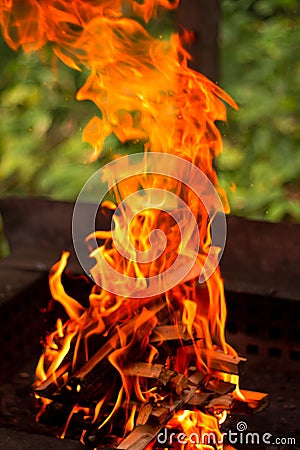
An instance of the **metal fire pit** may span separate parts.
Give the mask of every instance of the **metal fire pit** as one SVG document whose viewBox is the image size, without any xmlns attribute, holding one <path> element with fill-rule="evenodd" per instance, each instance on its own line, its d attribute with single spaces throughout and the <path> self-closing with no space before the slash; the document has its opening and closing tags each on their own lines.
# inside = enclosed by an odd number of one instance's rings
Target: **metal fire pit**
<svg viewBox="0 0 300 450">
<path fill-rule="evenodd" d="M 237 423 L 242 420 L 247 424 L 248 431 L 260 433 L 271 433 L 274 439 L 279 437 L 296 437 L 297 444 L 288 448 L 300 448 L 300 433 L 299 420 L 300 395 L 298 388 L 300 381 L 300 263 L 297 250 L 300 246 L 300 225 L 287 223 L 275 224 L 256 222 L 234 217 L 228 217 L 228 237 L 226 249 L 221 264 L 225 285 L 228 311 L 227 330 L 227 339 L 241 355 L 249 358 L 240 382 L 242 388 L 271 393 L 271 406 L 257 416 L 229 417 L 225 423 L 225 429 L 236 430 Z M 47 277 L 50 266 L 59 259 L 62 250 L 72 250 L 71 231 L 72 203 L 51 201 L 44 199 L 1 199 L 0 205 L 5 231 L 12 254 L 0 262 L 0 304 L 1 312 L 0 343 L 1 370 L 0 403 L 0 449 L 80 449 L 82 444 L 72 441 L 62 441 L 44 436 L 56 434 L 57 429 L 34 422 L 35 407 L 31 387 L 35 365 L 41 351 L 40 339 L 46 332 L 45 316 L 41 312 L 50 299 Z M 66 290 L 76 289 L 76 296 L 88 294 L 90 287 L 87 283 L 66 278 Z M 236 449 L 287 449 L 286 445 L 254 445 L 235 444 Z M 80 274 L 81 270 L 73 254 L 69 267 L 72 274 Z M 109 217 L 100 217 L 101 225 L 106 229 L 110 222 Z"/>
</svg>

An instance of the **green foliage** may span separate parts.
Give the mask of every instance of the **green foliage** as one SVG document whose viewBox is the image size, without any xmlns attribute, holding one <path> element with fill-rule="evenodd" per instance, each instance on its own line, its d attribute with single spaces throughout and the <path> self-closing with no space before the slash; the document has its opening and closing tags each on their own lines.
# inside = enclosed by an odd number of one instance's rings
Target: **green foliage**
<svg viewBox="0 0 300 450">
<path fill-rule="evenodd" d="M 298 119 L 300 115 L 300 96 L 299 92 L 300 66 L 298 57 L 300 50 L 300 20 L 298 0 L 221 0 L 223 15 L 221 33 L 221 85 L 237 102 L 240 108 L 239 112 L 229 111 L 228 117 L 229 129 L 221 128 L 225 138 L 225 149 L 218 162 L 221 181 L 227 190 L 233 213 L 248 217 L 276 221 L 285 219 L 300 220 L 300 124 Z M 237 189 L 229 189 L 233 182 Z"/>
<path fill-rule="evenodd" d="M 90 165 L 84 164 L 88 157 L 90 150 L 89 146 L 82 143 L 81 138 L 82 128 L 88 120 L 97 111 L 91 102 L 76 102 L 75 97 L 77 89 L 84 81 L 84 75 L 70 70 L 52 56 L 48 48 L 38 54 L 25 54 L 21 51 L 17 53 L 10 50 L 2 40 L 0 46 L 3 64 L 0 85 L 0 190 L 2 194 L 27 195 L 48 195 L 58 199 L 74 199 L 79 192 L 85 181 L 96 169 Z"/>
</svg>

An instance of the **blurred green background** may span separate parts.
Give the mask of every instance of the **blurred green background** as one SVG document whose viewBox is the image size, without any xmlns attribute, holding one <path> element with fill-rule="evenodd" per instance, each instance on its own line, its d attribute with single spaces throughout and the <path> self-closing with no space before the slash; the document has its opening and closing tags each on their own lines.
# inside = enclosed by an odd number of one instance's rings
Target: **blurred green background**
<svg viewBox="0 0 300 450">
<path fill-rule="evenodd" d="M 238 102 L 240 108 L 238 112 L 228 111 L 228 127 L 222 128 L 225 141 L 225 149 L 218 162 L 220 178 L 227 190 L 233 214 L 259 219 L 274 221 L 289 220 L 300 221 L 300 57 L 300 0 L 221 0 L 223 15 L 221 26 L 220 51 L 221 61 L 220 85 Z M 232 183 L 236 183 L 236 190 L 229 190 Z"/>
<path fill-rule="evenodd" d="M 217 162 L 221 183 L 227 190 L 233 214 L 253 218 L 273 221 L 288 220 L 300 221 L 300 97 L 299 93 L 300 69 L 300 13 L 299 0 L 220 0 L 222 15 L 220 26 L 220 69 L 219 84 L 236 100 L 240 107 L 238 112 L 228 111 L 228 125 L 220 125 L 224 141 L 224 151 Z M 0 96 L 0 195 L 45 195 L 55 199 L 74 200 L 89 176 L 99 167 L 99 163 L 87 163 L 91 148 L 81 140 L 82 129 L 97 110 L 91 102 L 76 102 L 75 92 L 84 82 L 86 74 L 73 71 L 54 59 L 48 48 L 34 54 L 15 53 L 0 39 L 1 63 Z"/>
</svg>

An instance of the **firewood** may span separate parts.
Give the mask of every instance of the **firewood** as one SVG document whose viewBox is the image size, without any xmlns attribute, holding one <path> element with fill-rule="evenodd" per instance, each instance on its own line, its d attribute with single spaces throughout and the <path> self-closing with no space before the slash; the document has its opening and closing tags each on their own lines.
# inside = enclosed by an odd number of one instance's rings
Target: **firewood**
<svg viewBox="0 0 300 450">
<path fill-rule="evenodd" d="M 200 354 L 209 369 L 209 370 L 222 372 L 229 373 L 233 375 L 238 375 L 242 366 L 246 359 L 238 356 L 231 355 L 225 354 L 222 350 L 217 350 L 207 349 L 203 347 L 203 342 L 199 340 L 192 345 L 183 345 L 179 350 L 187 355 L 196 357 L 196 352 Z"/>
<path fill-rule="evenodd" d="M 176 326 L 172 325 L 158 326 L 154 329 L 150 339 L 151 342 L 156 342 L 174 340 L 190 340 L 190 337 L 188 333 L 185 325 L 180 324 Z"/>
<path fill-rule="evenodd" d="M 136 426 L 132 432 L 118 445 L 118 450 L 143 450 L 155 437 L 164 426 L 171 418 L 174 412 L 184 407 L 185 404 L 189 403 L 190 400 L 196 392 L 197 388 L 195 385 L 189 387 L 180 398 L 172 402 L 172 405 L 166 406 L 167 402 L 162 402 L 162 407 L 168 409 L 168 413 L 166 414 L 165 419 L 162 423 L 152 425 L 148 423 L 140 426 Z"/>
<path fill-rule="evenodd" d="M 51 374 L 44 382 L 38 385 L 34 386 L 34 390 L 37 395 L 41 397 L 50 398 L 50 399 L 54 397 L 58 394 L 59 388 L 66 384 L 66 379 L 65 375 L 69 368 L 71 363 L 68 362 L 63 364 L 60 368 L 56 370 L 55 374 Z"/>
<path fill-rule="evenodd" d="M 166 420 L 169 415 L 169 408 L 165 407 L 161 407 L 157 408 L 153 408 L 151 413 L 151 417 L 156 419 L 155 420 L 160 424 L 166 423 L 165 422 Z"/>
<path fill-rule="evenodd" d="M 117 331 L 93 356 L 89 359 L 87 363 L 82 366 L 75 375 L 78 378 L 84 378 L 86 374 L 90 372 L 101 360 L 107 357 L 110 353 L 116 349 L 119 343 L 120 337 L 119 333 Z M 130 320 L 124 325 L 120 329 L 126 336 L 130 337 L 133 333 L 135 328 L 136 322 L 136 317 Z M 162 300 L 151 310 L 149 310 L 153 317 L 161 310 L 166 307 L 166 302 Z M 145 323 L 140 322 L 140 327 L 144 325 L 145 327 Z"/>
<path fill-rule="evenodd" d="M 231 409 L 232 405 L 233 405 L 234 399 L 232 395 L 222 395 L 216 397 L 209 401 L 209 402 L 206 407 L 207 410 L 211 410 L 212 412 L 220 410 L 227 410 Z"/>
<path fill-rule="evenodd" d="M 186 409 L 190 409 L 194 410 L 196 406 L 197 408 L 198 409 L 199 409 L 208 403 L 209 401 L 213 396 L 213 394 L 211 393 L 197 392 L 189 401 L 184 407 Z"/>
<path fill-rule="evenodd" d="M 206 353 L 204 349 L 203 353 L 206 354 L 206 358 L 208 366 L 211 370 L 214 370 L 227 373 L 238 375 L 240 372 L 240 368 L 246 359 L 238 356 L 234 356 L 226 354 L 221 351 L 207 352 Z"/>
<path fill-rule="evenodd" d="M 194 385 L 199 386 L 201 385 L 205 378 L 205 374 L 197 370 L 193 373 L 193 374 L 189 376 L 189 383 Z"/>
<path fill-rule="evenodd" d="M 228 394 L 228 393 L 233 391 L 236 389 L 236 385 L 219 379 L 213 376 L 209 377 L 206 377 L 206 381 L 203 383 L 205 387 L 205 389 L 211 391 L 216 394 L 223 395 Z"/>
<path fill-rule="evenodd" d="M 170 388 L 175 391 L 177 395 L 181 395 L 182 391 L 188 387 L 188 381 L 186 377 L 182 374 L 180 374 L 172 370 L 165 369 L 162 364 L 154 364 L 150 365 L 146 363 L 138 362 L 123 369 L 124 374 L 128 376 L 136 376 L 148 378 L 152 378 L 156 379 L 161 382 L 165 385 L 170 381 Z"/>
<path fill-rule="evenodd" d="M 161 372 L 164 367 L 162 364 L 150 364 L 141 362 L 137 362 L 123 369 L 124 374 L 128 376 L 136 376 L 148 378 L 152 378 L 159 379 Z"/>
<path fill-rule="evenodd" d="M 123 369 L 123 373 L 128 376 L 137 376 L 141 378 L 152 378 L 157 380 L 160 384 L 166 385 L 170 382 L 176 392 L 179 393 L 187 386 L 186 378 L 182 374 L 178 374 L 176 371 L 167 369 L 161 364 L 151 364 L 141 362 L 137 362 Z"/>
<path fill-rule="evenodd" d="M 146 424 L 153 410 L 153 407 L 151 403 L 146 403 L 141 406 L 136 420 L 136 424 L 137 426 Z"/>
<path fill-rule="evenodd" d="M 159 382 L 166 386 L 169 381 L 174 377 L 176 376 L 177 372 L 175 372 L 175 371 L 163 368 L 158 379 Z"/>
<path fill-rule="evenodd" d="M 104 343 L 99 350 L 94 353 L 95 354 L 73 374 L 69 378 L 73 378 L 80 384 L 90 384 L 85 382 L 88 374 L 113 351 L 119 347 L 120 335 L 117 331 Z M 68 383 L 71 381 L 65 375 L 71 364 L 70 359 L 70 355 L 68 355 L 68 360 L 56 371 L 55 376 L 51 375 L 42 383 L 34 389 L 37 394 L 42 397 L 50 398 L 56 397 L 61 395 L 61 389 Z M 131 336 L 134 331 L 136 322 L 136 318 L 134 317 L 121 327 L 120 330 L 129 337 Z M 154 317 L 156 313 L 166 307 L 166 304 L 162 299 L 153 309 L 149 311 Z M 140 323 L 139 329 L 144 326 L 143 330 L 146 331 L 145 323 Z"/>
<path fill-rule="evenodd" d="M 162 424 L 152 425 L 146 424 L 135 427 L 133 431 L 118 445 L 117 450 L 144 450 L 147 445 L 152 441 L 159 432 L 163 426 Z"/>
<path fill-rule="evenodd" d="M 170 383 L 170 387 L 175 391 L 177 395 L 181 395 L 184 389 L 186 389 L 188 386 L 188 379 L 182 374 L 177 374 L 175 377 L 171 378 Z"/>
<path fill-rule="evenodd" d="M 58 378 L 56 382 L 54 377 L 50 377 L 43 383 L 34 390 L 39 396 L 61 402 L 72 403 L 77 403 L 87 407 L 96 400 L 104 396 L 107 391 L 107 384 L 114 382 L 117 390 L 119 381 L 117 372 L 106 357 L 99 365 L 96 370 L 90 372 L 83 378 L 78 378 L 74 376 L 68 376 L 67 371 L 63 371 Z"/>
<path fill-rule="evenodd" d="M 239 390 L 244 398 L 244 399 L 239 398 L 235 398 L 234 401 L 233 406 L 231 411 L 234 413 L 251 415 L 249 414 L 255 414 L 260 411 L 266 408 L 269 404 L 269 395 L 265 393 L 258 392 L 245 390 Z"/>
</svg>

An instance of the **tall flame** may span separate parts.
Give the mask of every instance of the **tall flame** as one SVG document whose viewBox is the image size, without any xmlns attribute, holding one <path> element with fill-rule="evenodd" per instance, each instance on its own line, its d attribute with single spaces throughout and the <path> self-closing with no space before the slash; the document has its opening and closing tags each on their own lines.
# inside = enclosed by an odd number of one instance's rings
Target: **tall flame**
<svg viewBox="0 0 300 450">
<path fill-rule="evenodd" d="M 91 118 L 83 133 L 83 139 L 93 146 L 92 160 L 98 159 L 106 140 L 112 134 L 122 143 L 143 144 L 145 152 L 173 153 L 198 166 L 217 189 L 223 201 L 225 210 L 229 211 L 225 193 L 219 185 L 213 162 L 222 149 L 222 140 L 215 121 L 226 121 L 226 110 L 224 101 L 236 109 L 236 104 L 226 93 L 206 78 L 188 67 L 190 56 L 184 48 L 184 43 L 178 34 L 149 33 L 146 25 L 162 11 L 175 9 L 178 2 L 165 0 L 19 0 L 1 0 L 0 21 L 3 34 L 8 44 L 15 50 L 21 47 L 26 52 L 39 50 L 49 42 L 55 54 L 66 64 L 74 69 L 87 71 L 87 79 L 77 94 L 77 100 L 92 100 L 99 109 L 99 115 Z M 164 315 L 163 311 L 168 309 L 169 319 L 177 331 L 183 324 L 193 345 L 198 369 L 209 372 L 209 352 L 219 348 L 226 353 L 235 354 L 224 338 L 226 311 L 223 284 L 218 268 L 200 289 L 195 278 L 183 282 L 154 300 L 146 298 L 137 303 L 106 291 L 95 285 L 89 297 L 89 305 L 86 309 L 77 301 L 66 294 L 61 281 L 61 275 L 67 263 L 68 254 L 64 253 L 60 262 L 53 267 L 50 276 L 50 287 L 53 298 L 62 304 L 69 318 L 64 324 L 58 320 L 56 331 L 48 336 L 45 351 L 38 366 L 36 386 L 65 377 L 78 373 L 83 377 L 106 357 L 120 378 L 114 388 L 100 394 L 93 421 L 99 418 L 104 404 L 110 397 L 115 404 L 109 415 L 104 414 L 99 429 L 112 419 L 123 401 L 129 403 L 133 395 L 141 402 L 158 401 L 158 393 L 126 374 L 126 367 L 133 357 L 137 361 L 142 358 L 152 365 L 165 338 L 158 344 L 151 342 L 153 331 Z M 96 237 L 104 239 L 106 243 L 91 253 L 97 262 L 92 272 L 96 281 L 98 272 L 97 256 L 100 252 L 115 269 L 127 275 L 143 279 L 169 269 L 182 243 L 174 220 L 165 212 L 146 209 L 132 220 L 129 230 L 129 237 L 136 250 L 144 252 L 149 249 L 149 234 L 153 229 L 162 228 L 167 238 L 167 248 L 155 262 L 139 263 L 126 260 L 115 247 L 110 232 L 97 232 Z M 197 260 L 199 267 L 203 266 L 211 240 L 209 216 L 201 201 L 179 181 L 157 175 L 142 176 L 119 183 L 114 193 L 118 203 L 140 188 L 153 187 L 178 193 L 188 205 L 198 223 L 200 240 L 200 248 Z M 185 427 L 197 428 L 206 420 L 205 429 L 218 431 L 215 417 L 194 413 L 187 416 L 178 414 L 173 420 L 177 427 L 185 419 Z M 191 357 L 183 348 L 179 350 L 173 367 L 181 374 L 187 374 Z M 135 409 L 131 409 L 123 434 L 132 430 L 135 422 Z M 90 344 L 95 336 L 99 336 L 100 347 L 96 351 Z M 79 405 L 73 408 L 72 415 L 83 409 Z M 116 205 L 107 202 L 108 207 L 114 211 Z M 202 348 L 207 350 L 204 359 Z"/>
</svg>

